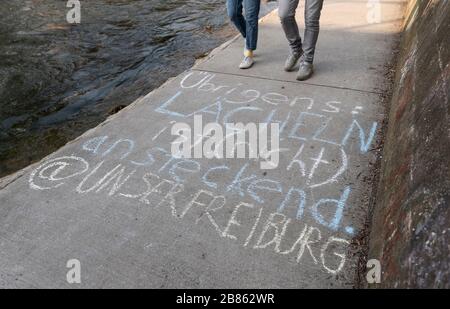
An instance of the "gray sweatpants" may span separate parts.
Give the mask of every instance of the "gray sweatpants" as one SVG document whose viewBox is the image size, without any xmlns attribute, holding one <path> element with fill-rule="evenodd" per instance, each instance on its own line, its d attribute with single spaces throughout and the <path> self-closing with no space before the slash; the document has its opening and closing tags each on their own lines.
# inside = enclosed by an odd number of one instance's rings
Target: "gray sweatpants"
<svg viewBox="0 0 450 309">
<path fill-rule="evenodd" d="M 305 10 L 304 14 L 305 22 L 305 31 L 303 44 L 295 17 L 296 10 L 299 4 L 299 0 L 278 0 L 279 4 L 279 15 L 283 29 L 290 46 L 293 53 L 300 53 L 303 49 L 305 60 L 308 62 L 313 63 L 315 48 L 319 34 L 319 22 L 324 0 L 305 0 Z"/>
</svg>

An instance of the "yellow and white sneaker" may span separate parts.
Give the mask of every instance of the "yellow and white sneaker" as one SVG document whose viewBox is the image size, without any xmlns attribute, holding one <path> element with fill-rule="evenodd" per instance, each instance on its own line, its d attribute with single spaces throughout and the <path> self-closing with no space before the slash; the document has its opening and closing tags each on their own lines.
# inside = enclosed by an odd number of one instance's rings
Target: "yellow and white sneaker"
<svg viewBox="0 0 450 309">
<path fill-rule="evenodd" d="M 248 69 L 252 67 L 254 63 L 253 56 L 253 51 L 251 50 L 245 49 L 244 52 L 244 58 L 240 65 L 239 66 L 240 69 Z"/>
</svg>

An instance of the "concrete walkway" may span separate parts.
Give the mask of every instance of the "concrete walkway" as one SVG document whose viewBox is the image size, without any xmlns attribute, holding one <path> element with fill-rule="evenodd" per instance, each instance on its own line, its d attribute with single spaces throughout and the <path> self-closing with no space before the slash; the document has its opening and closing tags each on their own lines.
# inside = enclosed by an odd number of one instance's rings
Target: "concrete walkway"
<svg viewBox="0 0 450 309">
<path fill-rule="evenodd" d="M 254 68 L 245 72 L 237 69 L 244 43 L 239 38 L 219 48 L 191 70 L 172 80 L 42 161 L 0 181 L 0 287 L 67 287 L 238 288 L 313 288 L 352 287 L 355 280 L 358 248 L 350 244 L 363 228 L 372 186 L 367 182 L 377 155 L 377 133 L 385 115 L 379 99 L 384 90 L 384 66 L 391 56 L 394 37 L 400 27 L 403 10 L 403 0 L 381 1 L 382 23 L 367 24 L 367 0 L 325 0 L 316 60 L 316 75 L 307 82 L 295 82 L 295 73 L 285 73 L 282 69 L 288 48 L 275 11 L 261 21 L 260 43 Z M 179 121 L 193 125 L 193 114 L 203 114 L 203 122 L 280 122 L 281 134 L 279 167 L 271 170 L 262 170 L 258 161 L 241 159 L 175 159 L 170 154 L 172 124 Z M 67 262 L 75 258 L 81 262 L 81 284 L 69 285 L 66 280 Z M 302 23 L 302 7 L 297 14 Z"/>
</svg>

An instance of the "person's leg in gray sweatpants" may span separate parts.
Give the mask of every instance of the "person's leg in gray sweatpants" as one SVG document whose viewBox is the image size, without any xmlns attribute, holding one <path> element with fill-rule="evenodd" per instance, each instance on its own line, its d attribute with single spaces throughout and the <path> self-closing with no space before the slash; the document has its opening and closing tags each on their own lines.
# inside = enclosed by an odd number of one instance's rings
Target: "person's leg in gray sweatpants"
<svg viewBox="0 0 450 309">
<path fill-rule="evenodd" d="M 304 14 L 305 22 L 305 30 L 303 43 L 300 35 L 297 23 L 295 18 L 296 10 L 299 4 L 299 0 L 279 0 L 279 15 L 283 29 L 290 46 L 293 59 L 289 59 L 291 64 L 296 62 L 303 53 L 303 61 L 312 66 L 314 58 L 315 49 L 319 34 L 319 22 L 324 0 L 305 0 L 305 10 Z"/>
</svg>

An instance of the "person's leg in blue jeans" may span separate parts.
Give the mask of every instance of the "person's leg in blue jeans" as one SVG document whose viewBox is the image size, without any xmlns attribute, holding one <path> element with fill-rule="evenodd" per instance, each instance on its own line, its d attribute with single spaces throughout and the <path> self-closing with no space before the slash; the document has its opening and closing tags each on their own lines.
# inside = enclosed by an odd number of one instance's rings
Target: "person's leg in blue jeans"
<svg viewBox="0 0 450 309">
<path fill-rule="evenodd" d="M 246 24 L 247 29 L 246 44 L 246 48 L 253 51 L 257 49 L 258 33 L 258 26 L 260 6 L 260 0 L 244 0 L 244 5 Z"/>
<path fill-rule="evenodd" d="M 246 40 L 246 47 L 244 53 L 244 59 L 240 65 L 241 70 L 249 68 L 253 65 L 253 51 L 257 49 L 258 31 L 258 19 L 260 8 L 260 0 L 227 0 L 227 10 L 230 19 Z M 244 18 L 243 11 L 245 11 L 245 16 Z"/>
</svg>

